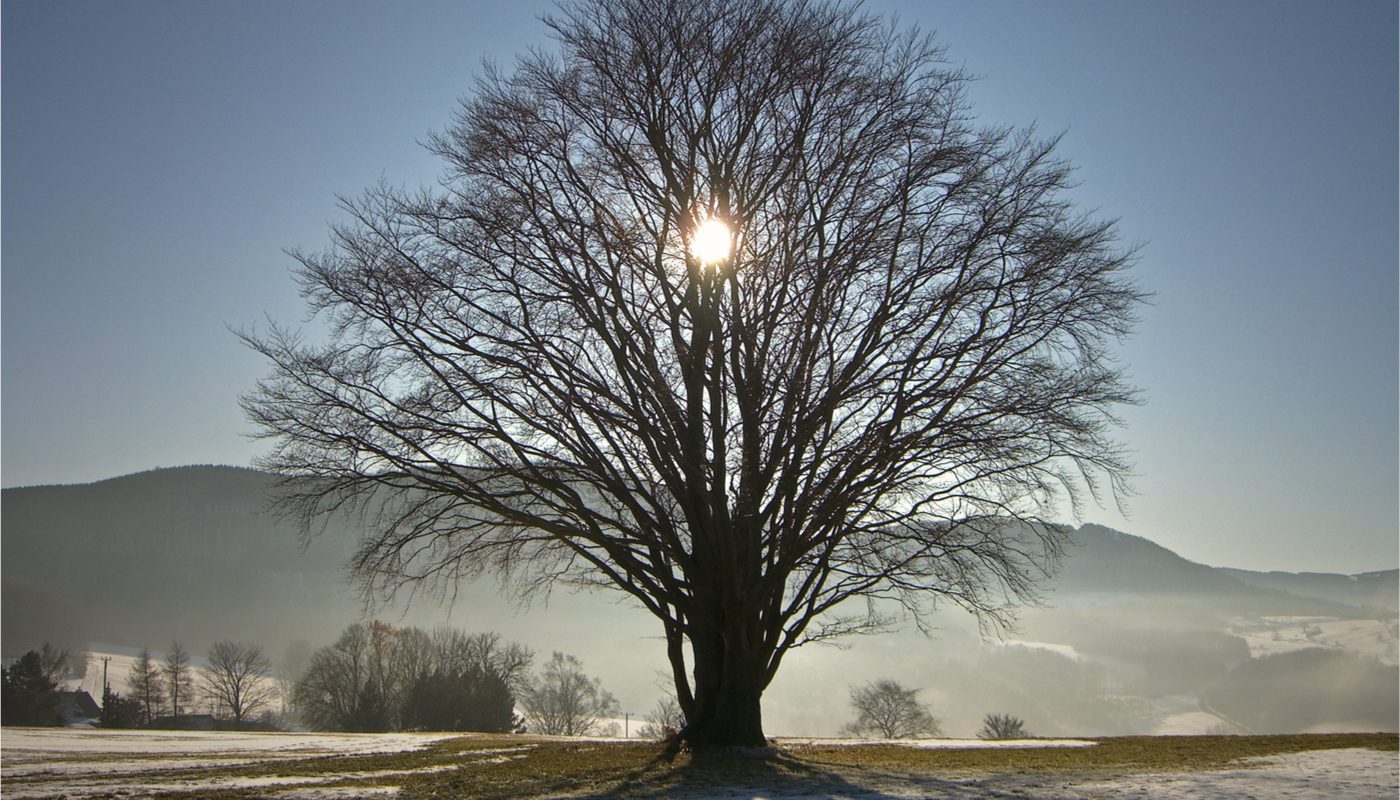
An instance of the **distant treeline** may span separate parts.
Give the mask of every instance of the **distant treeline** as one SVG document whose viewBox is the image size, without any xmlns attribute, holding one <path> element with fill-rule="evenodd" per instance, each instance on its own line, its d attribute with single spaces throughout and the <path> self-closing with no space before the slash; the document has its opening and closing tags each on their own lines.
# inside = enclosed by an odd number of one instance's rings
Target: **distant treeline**
<svg viewBox="0 0 1400 800">
<path fill-rule="evenodd" d="M 333 644 L 316 651 L 293 689 L 293 705 L 302 722 L 312 728 L 345 731 L 449 730 L 458 731 L 508 732 L 522 728 L 523 720 L 514 713 L 516 692 L 525 684 L 533 653 L 521 645 L 503 640 L 497 633 L 468 634 L 452 628 L 439 628 L 430 633 L 415 627 L 396 627 L 380 622 L 350 625 Z"/>
<path fill-rule="evenodd" d="M 126 694 L 105 690 L 100 708 L 89 699 L 87 709 L 72 708 L 74 698 L 86 693 L 62 691 L 62 683 L 75 673 L 70 664 L 87 662 L 46 643 L 42 649 L 28 652 L 3 668 L 0 721 L 7 725 L 56 726 L 93 718 L 104 728 L 276 729 L 305 727 L 341 731 L 432 730 L 506 732 L 524 729 L 524 720 L 515 713 L 516 693 L 530 684 L 527 674 L 533 652 L 494 633 L 468 633 L 445 627 L 432 631 L 373 622 L 348 626 L 334 643 L 311 653 L 309 646 L 292 647 L 276 670 L 258 645 L 223 641 L 213 644 L 199 668 L 177 640 L 160 659 L 144 648 L 129 669 Z"/>
</svg>

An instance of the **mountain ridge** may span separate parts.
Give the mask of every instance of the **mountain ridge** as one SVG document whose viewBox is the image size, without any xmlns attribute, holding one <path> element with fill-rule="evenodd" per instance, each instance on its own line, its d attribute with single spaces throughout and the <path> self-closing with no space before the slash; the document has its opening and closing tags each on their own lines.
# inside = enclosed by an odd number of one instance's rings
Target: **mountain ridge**
<svg viewBox="0 0 1400 800">
<path fill-rule="evenodd" d="M 277 475 L 253 467 L 208 463 L 155 468 L 86 482 L 18 485 L 0 489 L 0 493 L 59 490 L 124 487 L 138 482 L 177 475 L 237 476 L 264 481 L 277 480 Z M 1215 566 L 1190 560 L 1167 547 L 1145 536 L 1126 532 L 1098 523 L 1084 522 L 1077 529 L 1066 525 L 1077 537 L 1089 532 L 1101 535 L 1105 533 L 1146 544 L 1181 561 L 1204 569 L 1255 576 L 1342 577 L 1357 579 L 1372 579 L 1400 575 L 1400 567 L 1353 573 L 1342 573 L 1318 571 L 1258 570 L 1229 566 Z"/>
<path fill-rule="evenodd" d="M 293 524 L 269 512 L 276 475 L 240 466 L 200 465 L 156 469 L 89 483 L 5 488 L 0 493 L 4 523 L 3 550 L 3 650 L 9 654 L 38 640 L 62 638 L 53 629 L 71 629 L 76 639 L 157 643 L 177 637 L 198 648 L 208 637 L 257 639 L 277 648 L 291 638 L 328 638 L 365 609 L 347 581 L 344 567 L 360 535 L 352 519 L 331 520 L 325 533 L 305 541 Z M 1073 544 L 1046 590 L 1052 599 L 1089 594 L 1194 595 L 1221 598 L 1235 612 L 1363 616 L 1377 609 L 1395 610 L 1399 570 L 1385 570 L 1348 576 L 1326 573 L 1264 573 L 1203 565 L 1186 559 L 1147 538 L 1088 523 L 1072 531 Z M 434 614 L 431 606 L 399 614 Z M 165 633 L 154 638 L 155 621 L 159 620 Z"/>
</svg>

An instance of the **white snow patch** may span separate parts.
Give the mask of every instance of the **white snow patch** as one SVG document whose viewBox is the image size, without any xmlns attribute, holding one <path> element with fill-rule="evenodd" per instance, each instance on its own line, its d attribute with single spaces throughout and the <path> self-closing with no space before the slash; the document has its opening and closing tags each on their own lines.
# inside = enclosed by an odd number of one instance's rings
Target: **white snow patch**
<svg viewBox="0 0 1400 800">
<path fill-rule="evenodd" d="M 458 737 L 462 734 L 294 734 L 122 731 L 78 731 L 71 729 L 6 729 L 0 742 L 5 797 L 18 799 L 184 791 L 201 792 L 232 789 L 289 789 L 274 796 L 312 800 L 394 794 L 398 787 L 328 787 L 324 784 L 438 773 L 467 767 L 471 761 L 403 770 L 330 772 L 313 775 L 238 777 L 216 775 L 152 782 L 150 772 L 283 761 L 321 755 L 357 755 L 411 751 L 437 740 Z M 470 752 L 494 757 L 487 761 L 520 757 L 531 745 L 511 748 L 489 748 Z M 14 782 L 14 778 L 65 775 L 64 781 Z M 214 754 L 216 758 L 193 759 L 190 755 L 202 752 Z M 236 752 L 241 758 L 226 757 Z"/>
<path fill-rule="evenodd" d="M 273 761 L 278 759 L 242 758 L 231 759 L 221 758 L 165 758 L 102 760 L 92 760 L 77 758 L 62 760 L 39 757 L 27 757 L 16 760 L 6 752 L 3 762 L 3 779 L 40 775 L 70 775 L 93 776 L 105 774 L 128 774 L 134 772 L 157 771 L 161 772 L 188 769 L 206 769 L 241 766 L 253 763 Z"/>
<path fill-rule="evenodd" d="M 1311 648 L 1323 648 L 1339 650 L 1375 659 L 1384 664 L 1392 666 L 1400 663 L 1400 631 L 1395 620 L 1357 619 L 1342 619 L 1319 617 L 1262 617 L 1263 624 L 1254 626 L 1238 634 L 1248 643 L 1251 657 L 1255 658 Z"/>
<path fill-rule="evenodd" d="M 199 769 L 316 757 L 320 755 L 364 755 L 373 752 L 403 752 L 422 748 L 436 741 L 462 735 L 447 733 L 232 733 L 228 731 L 32 729 L 7 728 L 0 732 L 0 778 L 7 779 L 36 775 L 117 776 L 138 772 L 166 772 L 181 769 Z"/>
<path fill-rule="evenodd" d="M 368 734 L 174 731 L 41 728 L 5 728 L 0 733 L 0 750 L 7 762 L 12 756 L 70 754 L 178 754 L 207 753 L 302 757 L 321 754 L 346 755 L 399 752 L 422 748 L 438 740 L 461 737 L 461 733 L 402 733 Z"/>
<path fill-rule="evenodd" d="M 1364 749 L 1314 751 L 1279 757 L 1244 760 L 1239 769 L 1190 773 L 1140 774 L 1094 780 L 1064 779 L 1048 776 L 1007 773 L 975 778 L 906 777 L 888 776 L 873 784 L 853 785 L 839 779 L 829 786 L 735 786 L 722 793 L 708 790 L 672 794 L 673 800 L 714 800 L 718 798 L 752 798 L 756 800 L 828 800 L 837 796 L 846 800 L 884 800 L 938 797 L 947 800 L 980 800 L 987 797 L 1014 797 L 1029 800 L 1060 800 L 1085 797 L 1142 800 L 1282 800 L 1394 800 L 1398 790 L 1396 754 Z"/>
<path fill-rule="evenodd" d="M 186 779 L 152 783 L 127 781 L 115 776 L 100 780 L 67 782 L 62 788 L 64 794 L 103 793 L 113 792 L 208 791 L 236 789 L 256 789 L 276 787 L 315 787 L 330 783 L 381 778 L 394 778 L 437 773 L 460 769 L 463 765 L 451 764 L 404 770 L 362 771 L 354 772 L 330 772 L 313 775 L 237 777 L 212 777 L 205 779 Z M 41 784 L 16 787 L 12 784 L 6 787 L 6 797 L 46 797 L 52 794 L 54 786 Z"/>
<path fill-rule="evenodd" d="M 1275 757 L 1244 759 L 1240 763 L 1248 768 L 1195 773 L 1143 775 L 1077 784 L 1074 789 L 1101 792 L 1108 796 L 1138 800 L 1186 800 L 1190 798 L 1211 798 L 1215 800 L 1254 800 L 1258 798 L 1278 798 L 1282 800 L 1332 800 L 1343 797 L 1353 800 L 1393 800 L 1400 791 L 1400 758 L 1395 754 L 1366 749 L 1340 749 L 1312 751 Z"/>
<path fill-rule="evenodd" d="M 1088 747 L 1097 745 L 1097 741 L 1073 739 L 1028 739 L 1006 740 L 956 739 L 860 739 L 850 738 L 834 739 L 781 737 L 775 740 L 778 745 L 815 746 L 894 745 L 922 749 L 952 749 L 997 748 L 1020 749 L 1037 748 Z"/>
</svg>

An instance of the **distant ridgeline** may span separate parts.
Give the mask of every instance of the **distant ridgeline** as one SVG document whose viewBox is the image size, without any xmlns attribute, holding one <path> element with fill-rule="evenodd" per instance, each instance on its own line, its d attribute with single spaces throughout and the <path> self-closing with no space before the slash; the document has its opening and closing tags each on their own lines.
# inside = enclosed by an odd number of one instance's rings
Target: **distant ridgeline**
<svg viewBox="0 0 1400 800">
<path fill-rule="evenodd" d="M 362 612 L 361 600 L 345 580 L 344 566 L 361 534 L 353 520 L 336 520 L 304 550 L 296 526 L 267 512 L 273 476 L 253 470 L 227 467 L 187 467 L 147 472 L 85 485 L 16 488 L 3 490 L 3 653 L 12 656 L 44 640 L 76 644 L 99 641 L 160 648 L 177 638 L 197 653 L 216 639 L 255 640 L 274 653 L 295 638 L 327 641 Z M 1214 609 L 1235 614 L 1352 617 L 1394 616 L 1397 605 L 1397 571 L 1345 575 L 1266 573 L 1214 568 L 1190 562 L 1147 540 L 1087 524 L 1079 530 L 1047 599 L 1055 605 L 1095 594 L 1171 595 L 1208 601 Z M 551 609 L 567 616 L 569 608 Z"/>
<path fill-rule="evenodd" d="M 1393 569 L 1359 574 L 1261 572 L 1205 566 L 1185 559 L 1146 539 L 1088 523 L 1074 532 L 1074 542 L 1054 579 L 1057 594 L 1096 593 L 1165 594 L 1197 596 L 1241 614 L 1288 616 L 1323 616 L 1350 617 L 1393 616 L 1400 607 L 1400 570 Z"/>
<path fill-rule="evenodd" d="M 267 512 L 274 476 L 252 470 L 226 467 L 189 467 L 151 471 L 85 485 L 16 488 L 3 490 L 3 651 L 8 656 L 42 640 L 99 641 L 165 648 L 176 637 L 197 652 L 219 638 L 254 639 L 276 649 L 291 639 L 322 631 L 334 632 L 358 615 L 358 600 L 345 584 L 343 568 L 358 535 L 350 525 L 336 523 L 304 551 L 295 525 Z"/>
</svg>

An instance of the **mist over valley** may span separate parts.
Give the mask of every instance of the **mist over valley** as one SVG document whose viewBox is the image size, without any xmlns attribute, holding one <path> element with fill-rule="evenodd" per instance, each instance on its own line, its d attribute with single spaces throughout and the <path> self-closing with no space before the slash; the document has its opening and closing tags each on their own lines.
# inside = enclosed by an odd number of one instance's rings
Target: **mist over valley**
<svg viewBox="0 0 1400 800">
<path fill-rule="evenodd" d="M 972 616 L 952 608 L 937 613 L 931 637 L 909 624 L 889 633 L 840 639 L 837 646 L 807 646 L 792 652 L 764 697 L 764 724 L 776 735 L 831 736 L 850 718 L 849 688 L 887 677 L 917 688 L 948 736 L 970 736 L 988 712 L 1016 714 L 1033 736 L 1232 732 L 1275 733 L 1397 729 L 1397 570 L 1350 575 L 1266 572 L 1194 564 L 1148 539 L 1084 524 L 1044 593 L 1044 606 L 1024 609 L 1014 632 L 982 632 Z M 426 594 L 368 606 L 345 573 L 365 520 L 333 518 L 322 533 L 303 543 L 295 525 L 268 512 L 273 475 L 225 466 L 154 470 L 86 485 L 13 488 L 3 490 L 3 653 L 11 658 L 47 640 L 78 651 L 131 652 L 144 646 L 160 652 L 177 640 L 198 656 L 217 640 L 254 641 L 277 663 L 291 649 L 329 645 L 346 625 L 369 618 L 430 629 L 444 624 L 470 632 L 493 631 L 535 650 L 537 667 L 555 650 L 575 655 L 637 720 L 664 694 L 665 646 L 654 618 L 615 592 L 573 592 L 561 587 L 525 602 L 490 577 L 458 586 L 455 599 Z"/>
</svg>

